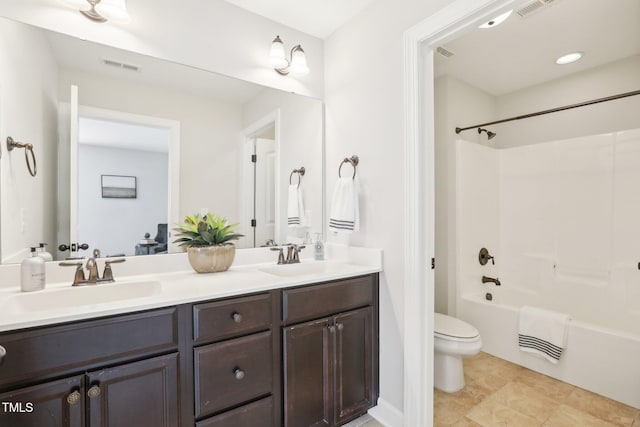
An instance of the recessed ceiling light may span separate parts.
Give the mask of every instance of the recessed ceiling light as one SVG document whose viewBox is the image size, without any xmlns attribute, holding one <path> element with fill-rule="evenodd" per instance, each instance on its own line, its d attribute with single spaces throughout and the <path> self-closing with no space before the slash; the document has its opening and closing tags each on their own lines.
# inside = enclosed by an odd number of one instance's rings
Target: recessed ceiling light
<svg viewBox="0 0 640 427">
<path fill-rule="evenodd" d="M 485 28 L 492 28 L 497 26 L 503 22 L 509 17 L 512 12 L 512 10 L 510 10 L 500 15 L 481 25 L 477 28 L 487 29 Z"/>
<path fill-rule="evenodd" d="M 556 59 L 555 63 L 559 65 L 563 65 L 571 63 L 576 61 L 582 58 L 584 53 L 580 52 L 573 52 L 568 54 L 563 55 Z"/>
</svg>

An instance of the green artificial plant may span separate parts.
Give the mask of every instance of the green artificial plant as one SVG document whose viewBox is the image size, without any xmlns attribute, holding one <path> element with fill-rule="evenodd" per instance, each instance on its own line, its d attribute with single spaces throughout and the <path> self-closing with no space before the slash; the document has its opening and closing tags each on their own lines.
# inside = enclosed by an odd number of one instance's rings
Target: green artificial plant
<svg viewBox="0 0 640 427">
<path fill-rule="evenodd" d="M 244 235 L 233 232 L 238 224 L 229 224 L 227 220 L 219 215 L 209 212 L 204 215 L 198 213 L 193 215 L 187 215 L 183 223 L 179 224 L 176 229 L 178 238 L 173 243 L 179 243 L 179 246 L 186 247 L 212 246 L 230 244 L 230 241 L 238 239 Z"/>
</svg>

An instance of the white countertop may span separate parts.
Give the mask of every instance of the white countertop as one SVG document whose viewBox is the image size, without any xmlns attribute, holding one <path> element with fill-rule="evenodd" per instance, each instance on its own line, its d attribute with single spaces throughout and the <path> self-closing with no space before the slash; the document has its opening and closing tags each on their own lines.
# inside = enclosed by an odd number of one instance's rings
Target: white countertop
<svg viewBox="0 0 640 427">
<path fill-rule="evenodd" d="M 71 287 L 70 280 L 47 284 L 45 290 L 25 293 L 21 292 L 19 286 L 0 286 L 0 331 L 7 331 L 144 310 L 263 291 L 368 274 L 382 271 L 382 251 L 377 249 L 337 247 L 328 252 L 333 254 L 328 261 L 315 261 L 305 258 L 298 264 L 276 266 L 275 262 L 250 263 L 257 257 L 244 256 L 226 272 L 199 274 L 190 269 L 152 274 L 131 274 L 120 277 L 114 267 L 115 283 Z M 162 263 L 170 260 L 183 268 L 185 254 L 176 254 L 164 259 L 160 256 L 147 256 L 145 262 Z M 118 293 L 123 290 L 132 296 L 123 299 Z M 69 280 L 73 275 L 73 269 L 65 269 Z"/>
</svg>

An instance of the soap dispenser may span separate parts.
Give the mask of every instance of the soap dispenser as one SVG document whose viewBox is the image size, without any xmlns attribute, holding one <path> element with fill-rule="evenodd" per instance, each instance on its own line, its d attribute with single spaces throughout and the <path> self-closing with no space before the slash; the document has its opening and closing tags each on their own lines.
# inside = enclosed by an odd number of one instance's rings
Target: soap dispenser
<svg viewBox="0 0 640 427">
<path fill-rule="evenodd" d="M 39 243 L 39 249 L 38 256 L 39 256 L 46 262 L 48 262 L 53 261 L 53 257 L 51 253 L 47 252 L 45 249 L 46 243 Z"/>
<path fill-rule="evenodd" d="M 316 240 L 314 246 L 314 259 L 317 260 L 324 260 L 324 245 L 322 239 L 322 234 L 320 233 L 316 233 Z"/>
<path fill-rule="evenodd" d="M 41 258 L 37 252 L 35 247 L 32 247 L 30 257 L 24 259 L 21 264 L 21 292 L 27 292 L 41 290 L 45 288 L 45 262 L 43 258 Z"/>
</svg>

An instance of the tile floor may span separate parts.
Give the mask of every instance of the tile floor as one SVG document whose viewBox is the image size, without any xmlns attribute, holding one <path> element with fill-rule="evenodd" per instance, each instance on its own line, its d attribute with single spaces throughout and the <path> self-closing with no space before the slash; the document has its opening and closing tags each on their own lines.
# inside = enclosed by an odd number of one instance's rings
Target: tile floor
<svg viewBox="0 0 640 427">
<path fill-rule="evenodd" d="M 598 395 L 481 352 L 477 356 L 464 359 L 465 379 L 465 388 L 458 392 L 449 394 L 434 390 L 434 426 L 439 427 L 450 426 L 461 427 L 482 426 L 486 427 L 503 426 L 526 427 L 530 426 L 559 427 L 640 427 L 640 410 Z"/>
<path fill-rule="evenodd" d="M 384 427 L 384 426 L 368 414 L 366 414 L 344 425 L 343 427 Z"/>
</svg>

